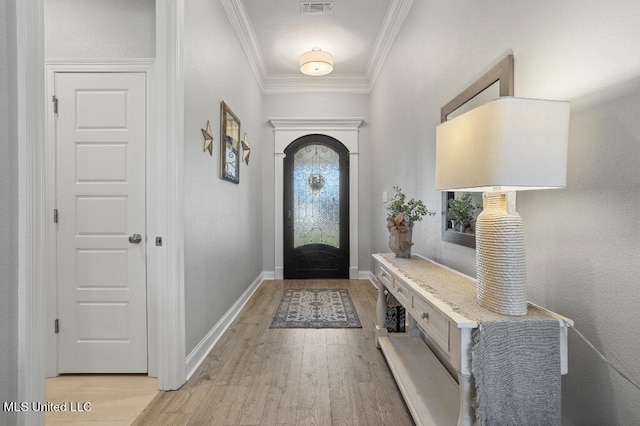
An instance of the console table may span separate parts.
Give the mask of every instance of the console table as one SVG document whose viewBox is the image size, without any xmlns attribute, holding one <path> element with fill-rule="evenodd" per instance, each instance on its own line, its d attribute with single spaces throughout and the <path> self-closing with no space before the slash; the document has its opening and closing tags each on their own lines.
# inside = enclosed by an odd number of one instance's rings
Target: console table
<svg viewBox="0 0 640 426">
<path fill-rule="evenodd" d="M 476 410 L 473 404 L 476 393 L 474 372 L 482 370 L 481 358 L 473 359 L 472 346 L 480 325 L 495 322 L 502 324 L 519 321 L 527 321 L 535 326 L 537 319 L 551 325 L 552 334 L 557 320 L 557 342 L 553 333 L 551 339 L 557 348 L 559 363 L 557 383 L 560 375 L 568 372 L 567 349 L 567 330 L 574 324 L 571 320 L 530 303 L 526 317 L 511 317 L 489 312 L 476 303 L 475 283 L 474 279 L 423 257 L 414 255 L 409 259 L 395 258 L 394 254 L 373 254 L 373 268 L 378 289 L 376 339 L 377 345 L 383 353 L 416 424 L 421 425 L 472 425 L 476 423 Z M 385 326 L 386 306 L 385 288 L 406 308 L 407 333 L 388 333 Z"/>
</svg>

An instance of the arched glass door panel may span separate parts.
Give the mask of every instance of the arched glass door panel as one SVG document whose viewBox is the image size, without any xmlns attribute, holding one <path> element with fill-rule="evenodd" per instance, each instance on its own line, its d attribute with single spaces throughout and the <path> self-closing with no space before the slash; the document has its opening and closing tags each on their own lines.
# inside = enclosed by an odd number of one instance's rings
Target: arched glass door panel
<svg viewBox="0 0 640 426">
<path fill-rule="evenodd" d="M 312 144 L 298 150 L 294 156 L 293 174 L 294 178 L 293 204 L 294 230 L 294 248 L 309 244 L 324 244 L 339 248 L 340 244 L 340 235 L 339 230 L 340 222 L 339 211 L 340 179 L 339 154 L 326 145 Z"/>
</svg>

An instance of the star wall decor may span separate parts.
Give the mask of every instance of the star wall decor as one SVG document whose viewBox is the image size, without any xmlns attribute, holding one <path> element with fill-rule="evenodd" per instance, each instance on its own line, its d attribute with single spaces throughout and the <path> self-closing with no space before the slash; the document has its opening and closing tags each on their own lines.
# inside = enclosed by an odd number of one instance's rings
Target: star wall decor
<svg viewBox="0 0 640 426">
<path fill-rule="evenodd" d="M 201 129 L 204 139 L 204 143 L 203 152 L 209 151 L 210 155 L 211 156 L 212 156 L 213 148 L 213 142 L 214 136 L 213 138 L 210 122 L 208 119 L 207 122 L 206 129 Z"/>
<path fill-rule="evenodd" d="M 243 150 L 242 159 L 248 166 L 249 163 L 249 159 L 251 151 L 251 148 L 250 148 L 247 134 L 245 133 L 242 141 L 242 146 Z"/>
</svg>

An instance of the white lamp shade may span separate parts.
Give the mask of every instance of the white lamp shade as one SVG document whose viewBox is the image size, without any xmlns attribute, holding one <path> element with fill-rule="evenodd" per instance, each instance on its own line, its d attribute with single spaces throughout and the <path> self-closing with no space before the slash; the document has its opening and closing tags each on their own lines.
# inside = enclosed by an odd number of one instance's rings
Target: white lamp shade
<svg viewBox="0 0 640 426">
<path fill-rule="evenodd" d="M 556 188 L 565 186 L 570 107 L 568 102 L 508 97 L 501 97 L 485 104 L 439 125 L 436 131 L 436 187 L 440 190 L 487 192 L 498 188 L 503 191 Z"/>
<path fill-rule="evenodd" d="M 316 48 L 311 51 L 306 52 L 300 56 L 300 71 L 305 74 L 313 76 L 320 76 L 328 74 L 333 71 L 333 56 L 329 53 Z"/>
</svg>

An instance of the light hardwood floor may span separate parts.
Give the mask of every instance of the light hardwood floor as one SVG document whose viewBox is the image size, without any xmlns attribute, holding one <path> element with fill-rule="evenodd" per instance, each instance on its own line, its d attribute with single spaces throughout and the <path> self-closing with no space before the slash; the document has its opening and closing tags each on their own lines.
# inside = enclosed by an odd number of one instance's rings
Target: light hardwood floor
<svg viewBox="0 0 640 426">
<path fill-rule="evenodd" d="M 263 282 L 224 335 L 193 376 L 180 390 L 160 393 L 136 420 L 135 425 L 390 425 L 413 425 L 412 420 L 380 350 L 376 348 L 374 336 L 376 290 L 368 280 L 277 280 Z M 348 288 L 362 324 L 362 329 L 269 329 L 272 319 L 283 293 L 286 288 Z"/>
<path fill-rule="evenodd" d="M 65 411 L 49 411 L 45 413 L 45 424 L 49 426 L 70 425 L 129 426 L 159 392 L 156 379 L 141 375 L 64 375 L 58 377 L 46 379 L 46 401 L 55 404 L 61 404 L 65 407 Z"/>
</svg>

